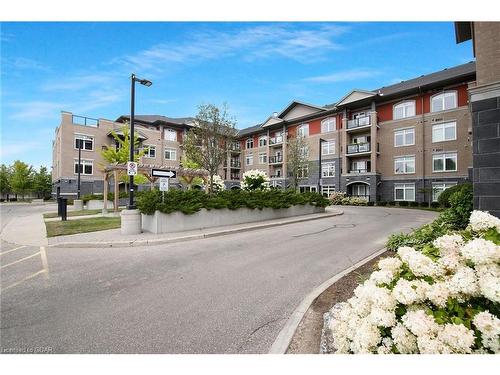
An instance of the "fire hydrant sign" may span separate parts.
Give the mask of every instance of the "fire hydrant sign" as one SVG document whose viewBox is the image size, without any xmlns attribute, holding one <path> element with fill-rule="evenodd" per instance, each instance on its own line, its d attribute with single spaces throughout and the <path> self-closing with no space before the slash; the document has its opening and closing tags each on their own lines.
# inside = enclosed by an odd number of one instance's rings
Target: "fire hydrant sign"
<svg viewBox="0 0 500 375">
<path fill-rule="evenodd" d="M 127 161 L 127 173 L 129 176 L 133 176 L 137 175 L 138 166 L 137 162 L 133 162 L 129 161 L 128 163 Z"/>
<path fill-rule="evenodd" d="M 163 177 L 159 179 L 159 187 L 160 191 L 168 191 L 169 189 L 169 178 L 168 178 Z"/>
</svg>

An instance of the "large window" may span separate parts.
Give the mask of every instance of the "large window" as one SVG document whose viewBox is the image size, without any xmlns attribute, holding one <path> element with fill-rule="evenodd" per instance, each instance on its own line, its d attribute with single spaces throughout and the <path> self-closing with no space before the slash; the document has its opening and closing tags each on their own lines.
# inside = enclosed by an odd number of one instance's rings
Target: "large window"
<svg viewBox="0 0 500 375">
<path fill-rule="evenodd" d="M 433 172 L 442 172 L 457 171 L 457 152 L 453 153 L 441 153 L 433 155 Z"/>
<path fill-rule="evenodd" d="M 415 184 L 413 183 L 397 183 L 395 184 L 394 185 L 394 199 L 397 201 L 415 201 Z"/>
<path fill-rule="evenodd" d="M 456 185 L 456 182 L 451 182 L 453 183 L 433 183 L 432 186 L 432 197 L 433 201 L 437 201 L 441 193 L 448 188 Z"/>
<path fill-rule="evenodd" d="M 411 100 L 412 101 L 407 101 L 394 105 L 393 110 L 393 119 L 401 119 L 409 117 L 415 116 L 416 112 L 415 111 L 415 101 Z"/>
<path fill-rule="evenodd" d="M 152 145 L 145 145 L 145 148 L 146 152 L 144 156 L 148 158 L 155 158 L 156 156 L 156 146 Z"/>
<path fill-rule="evenodd" d="M 335 163 L 333 162 L 328 162 L 326 163 L 322 163 L 321 169 L 322 171 L 322 177 L 334 177 L 335 175 Z"/>
<path fill-rule="evenodd" d="M 176 160 L 176 149 L 172 149 L 168 148 L 166 149 L 165 150 L 165 159 L 168 160 Z"/>
<path fill-rule="evenodd" d="M 309 174 L 309 167 L 307 164 L 300 167 L 298 168 L 297 175 L 298 178 L 308 178 Z"/>
<path fill-rule="evenodd" d="M 77 134 L 75 134 L 75 149 L 77 149 L 81 148 L 82 150 L 93 151 L 94 147 L 94 137 L 85 135 Z"/>
<path fill-rule="evenodd" d="M 309 148 L 308 146 L 305 146 L 301 147 L 299 151 L 301 156 L 307 158 L 309 155 Z"/>
<path fill-rule="evenodd" d="M 301 193 L 308 192 L 315 192 L 317 191 L 317 187 L 315 186 L 299 186 L 299 190 Z"/>
<path fill-rule="evenodd" d="M 254 142 L 253 138 L 248 138 L 246 141 L 246 149 L 250 149 L 254 147 Z"/>
<path fill-rule="evenodd" d="M 335 153 L 335 140 L 329 140 L 325 142 L 322 142 L 322 155 L 331 155 Z"/>
<path fill-rule="evenodd" d="M 330 117 L 321 121 L 321 132 L 324 133 L 331 132 L 335 130 L 336 130 L 336 118 L 334 117 Z"/>
<path fill-rule="evenodd" d="M 370 172 L 371 170 L 371 161 L 369 160 L 361 160 L 357 161 L 353 161 L 351 164 L 351 168 L 350 173 L 363 173 Z"/>
<path fill-rule="evenodd" d="M 309 124 L 303 124 L 297 127 L 297 136 L 307 137 L 309 134 Z"/>
<path fill-rule="evenodd" d="M 409 129 L 404 129 L 396 130 L 394 133 L 394 146 L 397 147 L 413 145 L 415 144 L 415 129 L 413 128 L 407 128 Z"/>
<path fill-rule="evenodd" d="M 321 194 L 324 196 L 328 197 L 335 192 L 335 185 L 322 185 L 321 188 Z"/>
<path fill-rule="evenodd" d="M 253 154 L 249 154 L 245 156 L 245 164 L 248 166 L 253 165 Z"/>
<path fill-rule="evenodd" d="M 263 147 L 267 145 L 267 136 L 260 136 L 259 139 L 259 147 Z"/>
<path fill-rule="evenodd" d="M 394 165 L 394 172 L 397 174 L 406 174 L 415 173 L 415 156 L 403 156 L 405 157 L 401 157 L 395 158 Z"/>
<path fill-rule="evenodd" d="M 78 174 L 79 169 L 81 174 L 88 175 L 92 175 L 93 173 L 93 161 L 91 160 L 81 160 L 81 164 L 78 164 L 78 159 L 74 159 L 74 174 Z"/>
<path fill-rule="evenodd" d="M 432 96 L 431 99 L 431 112 L 435 112 L 452 109 L 457 107 L 457 91 L 448 91 Z"/>
<path fill-rule="evenodd" d="M 454 140 L 456 140 L 456 122 L 450 122 L 446 123 L 436 124 L 432 126 L 432 143 Z"/>
<path fill-rule="evenodd" d="M 267 163 L 267 154 L 265 153 L 259 153 L 259 162 L 260 164 L 264 164 Z"/>
<path fill-rule="evenodd" d="M 176 130 L 172 129 L 170 129 L 166 128 L 164 131 L 164 139 L 170 141 L 177 141 L 177 134 Z"/>
</svg>

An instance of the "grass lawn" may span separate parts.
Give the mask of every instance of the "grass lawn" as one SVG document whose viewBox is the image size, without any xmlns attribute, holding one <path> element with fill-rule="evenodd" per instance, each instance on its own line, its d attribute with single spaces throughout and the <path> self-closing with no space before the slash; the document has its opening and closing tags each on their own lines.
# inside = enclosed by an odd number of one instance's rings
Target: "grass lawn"
<svg viewBox="0 0 500 375">
<path fill-rule="evenodd" d="M 75 220 L 61 221 L 54 221 L 46 222 L 47 236 L 50 237 L 65 235 L 98 231 L 103 230 L 120 228 L 121 222 L 121 217 L 100 217 L 98 218 L 91 218 Z"/>
<path fill-rule="evenodd" d="M 95 209 L 93 210 L 88 210 L 68 211 L 67 213 L 68 217 L 73 216 L 84 216 L 89 215 L 100 214 L 102 211 L 102 209 Z M 44 219 L 45 218 L 53 218 L 58 217 L 57 212 L 52 212 L 43 214 Z M 108 212 L 113 212 L 113 210 L 108 209 Z"/>
</svg>

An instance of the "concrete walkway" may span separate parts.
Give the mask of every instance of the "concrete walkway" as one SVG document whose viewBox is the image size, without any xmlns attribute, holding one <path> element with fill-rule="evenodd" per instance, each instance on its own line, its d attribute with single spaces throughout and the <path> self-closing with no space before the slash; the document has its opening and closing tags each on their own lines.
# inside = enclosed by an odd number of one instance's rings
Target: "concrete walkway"
<svg viewBox="0 0 500 375">
<path fill-rule="evenodd" d="M 41 213 L 35 213 L 24 216 L 13 217 L 4 227 L 0 236 L 1 240 L 14 244 L 29 246 L 45 246 L 48 244 L 45 224 Z"/>
<path fill-rule="evenodd" d="M 155 245 L 165 244 L 212 237 L 278 226 L 326 218 L 340 215 L 344 212 L 336 208 L 327 208 L 325 213 L 306 215 L 283 219 L 268 220 L 259 222 L 209 228 L 196 230 L 177 232 L 162 234 L 156 234 L 147 232 L 136 235 L 122 235 L 119 229 L 114 229 L 101 231 L 54 237 L 50 238 L 48 242 L 51 247 L 75 248 L 102 247 L 123 247 Z"/>
</svg>

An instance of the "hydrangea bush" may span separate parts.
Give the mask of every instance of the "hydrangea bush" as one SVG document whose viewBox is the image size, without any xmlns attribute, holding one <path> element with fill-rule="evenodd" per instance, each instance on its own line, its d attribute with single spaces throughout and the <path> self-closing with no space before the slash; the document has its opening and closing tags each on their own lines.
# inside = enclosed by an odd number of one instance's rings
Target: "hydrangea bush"
<svg viewBox="0 0 500 375">
<path fill-rule="evenodd" d="M 249 170 L 244 173 L 242 177 L 241 189 L 248 191 L 261 190 L 265 191 L 270 189 L 270 182 L 269 178 L 265 172 L 258 170 Z"/>
<path fill-rule="evenodd" d="M 212 191 L 216 193 L 221 191 L 225 190 L 225 186 L 224 181 L 221 177 L 217 175 L 213 175 L 212 178 Z"/>
<path fill-rule="evenodd" d="M 473 211 L 466 229 L 458 232 L 452 232 L 441 236 L 426 245 L 419 251 L 412 247 L 404 246 L 398 248 L 396 256 L 380 260 L 377 268 L 368 279 L 354 290 L 354 296 L 347 301 L 335 305 L 325 316 L 325 325 L 323 333 L 323 351 L 339 353 L 377 353 L 382 354 L 399 353 L 403 354 L 424 353 L 500 353 L 500 220 L 485 212 Z"/>
</svg>

